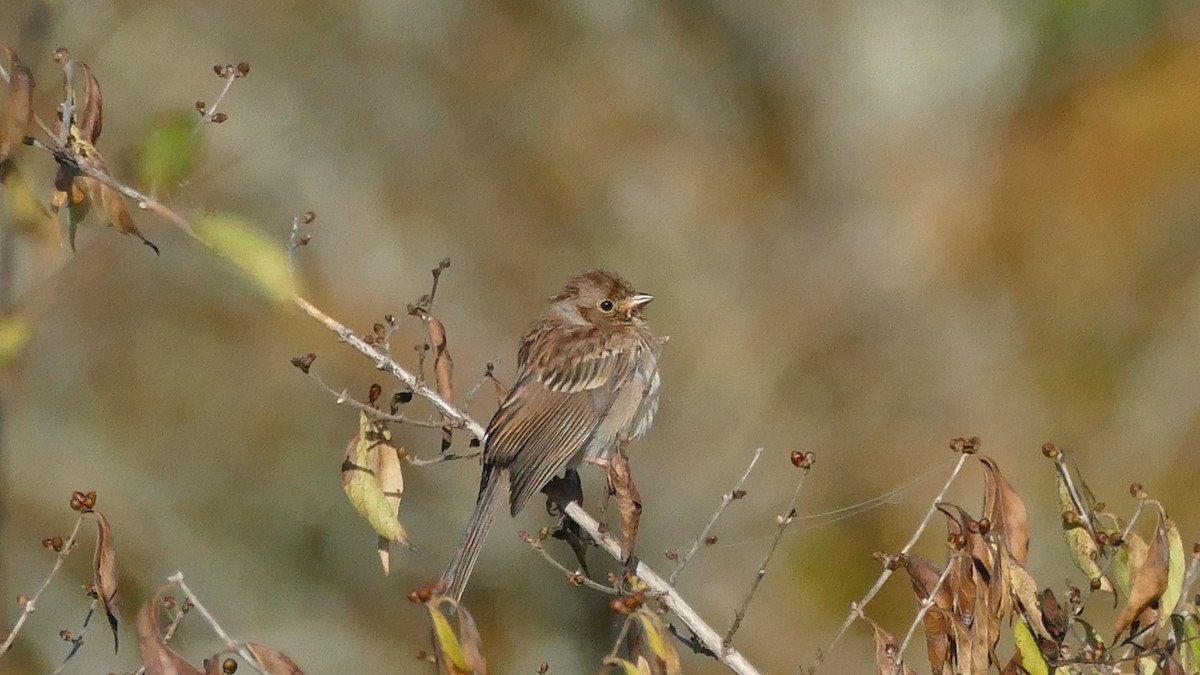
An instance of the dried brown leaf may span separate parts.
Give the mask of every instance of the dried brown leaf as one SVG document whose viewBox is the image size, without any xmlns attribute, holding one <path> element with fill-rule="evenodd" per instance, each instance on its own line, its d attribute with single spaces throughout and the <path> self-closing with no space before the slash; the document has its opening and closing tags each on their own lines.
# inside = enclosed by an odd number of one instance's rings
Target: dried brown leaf
<svg viewBox="0 0 1200 675">
<path fill-rule="evenodd" d="M 147 675 L 200 675 L 201 671 L 185 661 L 182 657 L 168 647 L 161 637 L 161 630 L 158 618 L 161 596 L 176 585 L 168 584 L 159 588 L 140 608 L 136 620 L 136 626 L 142 663 L 145 667 Z"/>
<path fill-rule="evenodd" d="M 1145 562 L 1149 546 L 1139 533 L 1130 531 L 1116 553 L 1110 568 L 1111 573 L 1121 594 L 1127 598 L 1131 590 L 1134 573 Z"/>
<path fill-rule="evenodd" d="M 901 675 L 916 675 L 914 670 L 902 662 L 898 651 L 898 644 L 895 637 L 878 623 L 872 619 L 868 619 L 873 629 L 875 660 L 879 675 L 896 675 L 898 667 Z"/>
<path fill-rule="evenodd" d="M 1160 512 L 1154 536 L 1149 545 L 1144 562 L 1136 568 L 1132 568 L 1129 594 L 1125 604 L 1114 624 L 1114 636 L 1119 635 L 1147 608 L 1160 599 L 1167 590 L 1170 564 L 1170 544 L 1165 515 Z"/>
<path fill-rule="evenodd" d="M 983 516 L 991 521 L 993 531 L 1000 533 L 1005 546 L 1016 561 L 1023 567 L 1027 563 L 1029 542 L 1028 519 L 1023 500 L 1003 475 L 995 461 L 986 456 L 978 456 L 985 469 L 985 492 L 983 510 Z"/>
<path fill-rule="evenodd" d="M 4 50 L 9 58 L 9 84 L 0 124 L 0 164 L 4 163 L 22 145 L 26 130 L 32 118 L 32 99 L 35 83 L 31 70 L 20 62 L 15 52 L 5 46 Z"/>
<path fill-rule="evenodd" d="M 642 505 L 639 492 L 633 481 L 628 460 L 623 447 L 619 447 L 612 457 L 608 469 L 609 479 L 614 490 L 620 516 L 620 527 L 622 535 L 622 560 L 629 560 L 632 554 L 640 524 Z"/>
<path fill-rule="evenodd" d="M 1069 623 L 1066 613 L 1050 588 L 1046 588 L 1041 592 L 1040 605 L 1045 625 L 1056 642 L 1060 643 L 1066 634 Z"/>
<path fill-rule="evenodd" d="M 1022 566 L 1017 564 L 1010 555 L 1006 561 L 1005 570 L 1008 576 L 1008 582 L 1013 596 L 1027 622 L 1039 637 L 1053 641 L 1053 637 L 1045 625 L 1039 600 L 1040 592 L 1034 579 Z"/>
<path fill-rule="evenodd" d="M 279 651 L 261 644 L 250 642 L 245 645 L 264 667 L 268 675 L 303 675 L 303 671 L 299 667 L 290 657 Z"/>
<path fill-rule="evenodd" d="M 926 636 L 928 657 L 933 673 L 951 672 L 954 652 L 953 635 L 952 594 L 945 584 L 938 585 L 942 572 L 927 558 L 913 555 L 908 558 L 905 565 L 914 592 L 918 601 L 923 602 L 932 597 L 934 604 L 922 619 Z"/>
<path fill-rule="evenodd" d="M 93 511 L 97 526 L 97 538 L 93 561 L 94 585 L 97 597 L 103 608 L 113 633 L 114 641 L 114 652 L 119 648 L 117 629 L 118 625 L 117 612 L 119 603 L 115 549 L 109 520 L 100 512 Z"/>
<path fill-rule="evenodd" d="M 434 369 L 436 389 L 439 395 L 448 402 L 453 400 L 452 380 L 453 370 L 453 360 L 447 348 L 447 340 L 444 325 L 436 318 L 430 315 L 426 319 L 428 337 L 434 359 Z M 445 425 L 442 431 L 443 437 L 441 449 L 443 453 L 451 447 L 452 437 L 451 419 L 443 414 L 442 418 Z"/>
<path fill-rule="evenodd" d="M 75 61 L 74 66 L 82 70 L 85 77 L 84 100 L 82 112 L 76 115 L 77 123 L 82 133 L 81 137 L 94 144 L 98 139 L 102 130 L 102 95 L 100 87 L 91 68 L 84 61 Z"/>
<path fill-rule="evenodd" d="M 82 179 L 92 203 L 99 206 L 103 212 L 106 223 L 123 234 L 135 236 L 158 254 L 159 250 L 157 246 L 147 239 L 137 228 L 124 201 L 123 195 L 115 189 L 95 178 L 83 175 Z"/>
</svg>

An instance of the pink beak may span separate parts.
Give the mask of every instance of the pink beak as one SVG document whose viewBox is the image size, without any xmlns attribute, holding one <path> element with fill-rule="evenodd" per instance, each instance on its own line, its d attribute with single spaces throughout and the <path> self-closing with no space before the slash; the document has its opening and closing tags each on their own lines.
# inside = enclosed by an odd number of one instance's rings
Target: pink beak
<svg viewBox="0 0 1200 675">
<path fill-rule="evenodd" d="M 653 300 L 654 296 L 647 294 L 638 293 L 629 298 L 625 303 L 626 307 L 626 311 L 631 311 L 638 310 Z"/>
</svg>

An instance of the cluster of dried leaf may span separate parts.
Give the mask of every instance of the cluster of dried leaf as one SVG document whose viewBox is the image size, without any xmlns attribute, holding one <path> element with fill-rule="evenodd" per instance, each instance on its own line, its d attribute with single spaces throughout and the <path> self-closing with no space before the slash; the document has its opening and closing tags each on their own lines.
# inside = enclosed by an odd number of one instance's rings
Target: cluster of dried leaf
<svg viewBox="0 0 1200 675">
<path fill-rule="evenodd" d="M 2 47 L 7 58 L 8 90 L 0 122 L 0 180 L 13 192 L 14 214 L 26 228 L 58 240 L 58 227 L 48 211 L 57 213 L 65 206 L 67 211 L 69 240 L 73 249 L 77 226 L 94 206 L 108 225 L 125 234 L 134 236 L 158 253 L 158 248 L 143 236 L 136 226 L 120 192 L 103 178 L 108 176 L 108 168 L 95 146 L 103 127 L 103 96 L 98 82 L 89 66 L 85 62 L 72 60 L 68 51 L 61 48 L 55 51 L 54 58 L 64 71 L 64 98 L 54 119 L 53 129 L 49 128 L 33 112 L 32 105 L 35 83 L 32 73 L 11 48 Z M 46 209 L 29 188 L 11 158 L 16 149 L 21 144 L 36 144 L 52 153 L 58 165 L 50 210 Z M 84 74 L 83 106 L 77 110 L 73 79 L 76 69 Z M 45 140 L 40 141 L 25 135 L 35 120 L 45 133 Z"/>
<path fill-rule="evenodd" d="M 1058 450 L 1048 443 L 1044 453 L 1056 461 L 1064 537 L 1078 566 L 1088 577 L 1087 591 L 1068 585 L 1063 606 L 1051 588 L 1042 588 L 1027 570 L 1030 525 L 1023 501 L 991 458 L 977 454 L 985 475 L 982 511 L 978 519 L 956 504 L 938 504 L 947 524 L 948 558 L 943 568 L 918 555 L 882 556 L 887 567 L 906 570 L 921 610 L 902 643 L 873 619 L 876 662 L 881 675 L 914 672 L 903 661 L 903 651 L 918 623 L 924 629 L 929 663 L 934 674 L 984 674 L 997 667 L 1003 675 L 1110 673 L 1124 672 L 1121 664 L 1131 663 L 1134 672 L 1173 675 L 1200 672 L 1200 621 L 1195 603 L 1181 601 L 1185 588 L 1185 556 L 1180 535 L 1161 505 L 1136 488 L 1139 505 L 1134 518 L 1127 523 L 1098 504 Z M 1100 589 L 1115 594 L 1114 602 L 1124 601 L 1113 625 L 1111 649 L 1084 614 L 1088 599 Z M 1133 529 L 1137 516 L 1150 507 L 1158 513 L 1157 527 L 1149 545 Z M 1002 662 L 995 653 L 1006 621 L 1011 627 L 1015 651 L 1011 658 Z M 973 453 L 978 443 L 974 439 L 959 446 L 963 452 Z"/>
</svg>

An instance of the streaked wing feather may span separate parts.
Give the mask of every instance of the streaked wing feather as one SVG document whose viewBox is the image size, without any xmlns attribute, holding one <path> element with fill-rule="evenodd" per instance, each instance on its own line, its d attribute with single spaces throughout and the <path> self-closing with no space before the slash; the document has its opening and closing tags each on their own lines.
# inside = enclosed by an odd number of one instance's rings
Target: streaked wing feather
<svg viewBox="0 0 1200 675">
<path fill-rule="evenodd" d="M 511 511 L 515 516 L 554 475 L 562 471 L 577 452 L 584 446 L 599 424 L 606 406 L 600 407 L 594 405 L 591 393 L 584 391 L 568 395 L 543 388 L 540 395 L 547 399 L 556 399 L 552 405 L 548 400 L 547 409 L 553 411 L 545 415 L 526 438 L 524 446 L 510 467 L 511 482 L 510 497 Z"/>
<path fill-rule="evenodd" d="M 511 467 L 510 503 L 514 514 L 583 448 L 608 410 L 613 398 L 611 391 L 628 375 L 628 358 L 618 352 L 604 350 L 594 357 L 531 368 L 520 377 L 489 425 L 484 461 L 490 464 Z"/>
</svg>

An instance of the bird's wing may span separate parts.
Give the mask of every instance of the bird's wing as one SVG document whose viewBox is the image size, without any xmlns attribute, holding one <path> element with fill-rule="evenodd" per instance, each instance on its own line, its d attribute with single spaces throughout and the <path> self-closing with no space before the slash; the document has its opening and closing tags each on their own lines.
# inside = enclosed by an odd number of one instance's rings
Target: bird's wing
<svg viewBox="0 0 1200 675">
<path fill-rule="evenodd" d="M 519 378 L 489 425 L 484 460 L 490 464 L 509 467 L 511 480 L 510 505 L 514 515 L 556 474 L 563 470 L 573 456 L 583 448 L 611 406 L 615 387 L 629 375 L 631 359 L 625 353 L 611 350 L 599 350 L 596 354 L 531 368 Z"/>
</svg>

